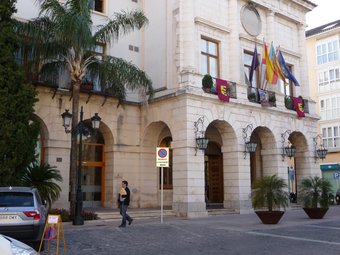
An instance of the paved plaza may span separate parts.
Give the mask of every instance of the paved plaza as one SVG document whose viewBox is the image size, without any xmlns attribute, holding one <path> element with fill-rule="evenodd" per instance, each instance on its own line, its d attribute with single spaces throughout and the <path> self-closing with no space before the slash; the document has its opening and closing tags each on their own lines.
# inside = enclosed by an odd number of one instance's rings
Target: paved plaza
<svg viewBox="0 0 340 255">
<path fill-rule="evenodd" d="M 335 206 L 330 209 L 323 220 L 310 220 L 301 209 L 290 209 L 285 214 L 278 225 L 263 225 L 254 213 L 243 215 L 234 214 L 219 216 L 211 216 L 203 218 L 186 219 L 180 218 L 165 218 L 161 225 L 160 219 L 134 219 L 132 225 L 125 228 L 117 228 L 121 221 L 87 221 L 84 226 L 74 226 L 68 223 L 63 223 L 68 255 L 108 255 L 113 254 L 136 255 L 150 255 L 154 254 L 171 255 L 181 255 L 218 254 L 239 255 L 243 254 L 260 255 L 270 254 L 281 255 L 325 255 L 333 255 L 340 254 L 340 206 Z M 51 254 L 55 254 L 55 243 L 54 239 L 51 243 Z M 59 250 L 59 254 L 63 254 L 62 241 Z"/>
</svg>

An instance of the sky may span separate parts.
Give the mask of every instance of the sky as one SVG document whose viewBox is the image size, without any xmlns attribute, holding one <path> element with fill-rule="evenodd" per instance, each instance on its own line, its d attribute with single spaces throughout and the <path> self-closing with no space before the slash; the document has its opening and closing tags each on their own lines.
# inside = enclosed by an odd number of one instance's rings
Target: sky
<svg viewBox="0 0 340 255">
<path fill-rule="evenodd" d="M 308 27 L 305 29 L 308 30 L 340 19 L 340 0 L 308 0 L 310 1 L 318 5 L 318 6 L 311 11 L 312 12 L 307 13 L 306 19 Z"/>
</svg>

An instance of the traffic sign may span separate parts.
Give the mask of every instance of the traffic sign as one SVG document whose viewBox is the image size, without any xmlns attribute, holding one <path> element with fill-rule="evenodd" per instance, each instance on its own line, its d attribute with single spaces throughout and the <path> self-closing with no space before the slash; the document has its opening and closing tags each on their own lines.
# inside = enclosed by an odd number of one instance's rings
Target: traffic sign
<svg viewBox="0 0 340 255">
<path fill-rule="evenodd" d="M 334 172 L 333 175 L 333 177 L 335 180 L 339 180 L 340 178 L 340 173 L 338 172 Z"/>
<path fill-rule="evenodd" d="M 165 147 L 157 147 L 156 150 L 156 167 L 169 167 L 169 148 Z"/>
</svg>

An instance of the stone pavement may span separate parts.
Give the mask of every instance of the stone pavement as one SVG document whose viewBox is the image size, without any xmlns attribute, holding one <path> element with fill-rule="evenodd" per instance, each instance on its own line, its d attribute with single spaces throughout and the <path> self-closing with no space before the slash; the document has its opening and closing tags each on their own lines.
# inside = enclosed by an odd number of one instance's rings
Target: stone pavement
<svg viewBox="0 0 340 255">
<path fill-rule="evenodd" d="M 75 255 L 79 254 L 86 255 L 108 255 L 113 254 L 136 255 L 151 255 L 156 254 L 167 255 L 174 254 L 178 255 L 215 254 L 240 254 L 263 255 L 267 254 L 284 255 L 317 255 L 323 254 L 332 255 L 340 254 L 340 206 L 332 206 L 323 220 L 313 220 L 308 218 L 302 209 L 291 209 L 286 212 L 278 225 L 263 225 L 254 213 L 243 215 L 235 214 L 188 219 L 178 218 L 165 218 L 162 225 L 159 219 L 135 219 L 131 225 L 124 228 L 117 228 L 121 221 L 115 220 L 108 220 L 86 221 L 83 226 L 74 226 L 68 223 L 63 223 L 67 250 L 66 254 Z M 51 243 L 51 254 L 55 254 L 55 239 Z M 62 242 L 59 247 L 59 254 L 63 254 Z"/>
</svg>

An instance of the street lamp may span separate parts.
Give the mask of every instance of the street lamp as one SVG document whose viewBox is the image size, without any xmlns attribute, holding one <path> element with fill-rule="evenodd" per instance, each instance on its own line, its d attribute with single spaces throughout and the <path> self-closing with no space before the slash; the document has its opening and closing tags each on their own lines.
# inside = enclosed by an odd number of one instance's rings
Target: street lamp
<svg viewBox="0 0 340 255">
<path fill-rule="evenodd" d="M 325 159 L 325 158 L 327 154 L 328 150 L 324 148 L 323 143 L 322 137 L 319 133 L 317 136 L 313 138 L 314 148 L 314 152 L 315 164 L 319 158 L 320 159 L 322 160 Z M 319 140 L 319 144 L 318 142 Z"/>
<path fill-rule="evenodd" d="M 209 139 L 205 137 L 205 133 L 206 129 L 204 123 L 204 116 L 202 116 L 194 123 L 196 142 L 196 146 L 195 151 L 196 151 L 195 155 L 197 155 L 197 150 L 203 150 L 203 151 L 207 148 L 209 140 Z"/>
<path fill-rule="evenodd" d="M 247 153 L 254 153 L 256 151 L 257 143 L 253 142 L 251 142 L 251 134 L 253 130 L 253 126 L 252 124 L 248 124 L 245 128 L 242 128 L 243 133 L 243 137 L 245 145 L 244 154 L 244 160 L 246 157 Z M 249 134 L 249 140 L 248 137 L 248 132 Z"/>
<path fill-rule="evenodd" d="M 288 156 L 290 159 L 295 156 L 296 152 L 296 147 L 290 142 L 289 137 L 291 134 L 291 130 L 287 130 L 283 133 L 281 133 L 282 153 L 281 152 L 282 160 L 283 162 L 286 156 Z M 287 136 L 287 146 L 285 146 L 286 138 Z"/>
<path fill-rule="evenodd" d="M 72 118 L 72 114 L 67 110 L 61 115 L 63 119 L 63 124 L 66 133 L 74 132 L 79 135 L 78 158 L 77 184 L 76 199 L 75 217 L 73 221 L 73 225 L 84 225 L 84 219 L 82 213 L 83 205 L 83 201 L 81 185 L 82 163 L 82 139 L 83 135 L 88 136 L 89 132 L 88 128 L 84 125 L 83 118 L 83 107 L 81 106 L 80 116 L 80 120 L 75 129 L 75 130 L 70 129 L 71 122 Z M 92 124 L 92 128 L 96 131 L 99 127 L 101 119 L 96 112 L 95 115 L 91 119 Z"/>
</svg>

